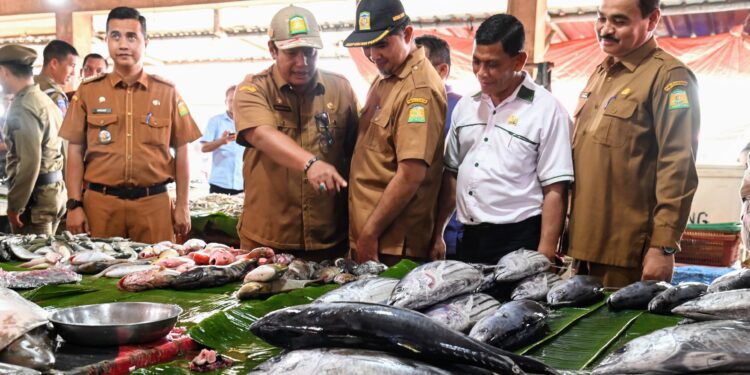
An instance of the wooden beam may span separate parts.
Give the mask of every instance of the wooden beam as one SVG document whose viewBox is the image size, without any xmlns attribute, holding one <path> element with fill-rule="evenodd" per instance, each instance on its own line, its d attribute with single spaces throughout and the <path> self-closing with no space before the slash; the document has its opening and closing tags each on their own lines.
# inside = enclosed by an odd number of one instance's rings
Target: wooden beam
<svg viewBox="0 0 750 375">
<path fill-rule="evenodd" d="M 52 4 L 47 0 L 27 0 L 17 1 L 4 1 L 0 2 L 0 16 L 8 16 L 24 14 L 56 13 L 62 9 L 74 12 L 86 12 L 107 11 L 113 8 L 124 5 L 122 0 L 61 0 L 62 4 L 58 5 Z M 126 3 L 127 6 L 139 9 L 144 8 L 153 8 L 174 7 L 200 5 L 211 5 L 219 3 L 241 3 L 247 4 L 247 1 L 239 2 L 236 0 L 128 0 Z"/>
<path fill-rule="evenodd" d="M 512 15 L 519 19 L 524 26 L 526 39 L 525 49 L 529 56 L 528 63 L 537 63 L 543 61 L 545 49 L 546 31 L 545 32 L 547 9 L 547 0 L 508 0 L 507 7 L 507 13 Z"/>
</svg>

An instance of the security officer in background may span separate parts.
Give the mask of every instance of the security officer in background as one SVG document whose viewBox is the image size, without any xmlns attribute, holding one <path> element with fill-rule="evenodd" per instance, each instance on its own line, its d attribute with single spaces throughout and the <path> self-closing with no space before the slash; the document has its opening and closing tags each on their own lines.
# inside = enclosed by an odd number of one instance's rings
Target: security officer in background
<svg viewBox="0 0 750 375">
<path fill-rule="evenodd" d="M 245 189 L 244 209 L 237 227 L 243 250 L 267 245 L 312 260 L 332 259 L 346 255 L 349 249 L 347 238 L 347 208 L 346 179 L 356 136 L 358 106 L 354 92 L 345 76 L 317 69 L 318 50 L 323 48 L 319 26 L 313 15 L 304 8 L 289 6 L 277 12 L 271 20 L 269 51 L 276 62 L 266 71 L 247 77 L 237 88 L 234 105 L 234 116 L 238 143 L 246 147 L 243 166 Z"/>
<path fill-rule="evenodd" d="M 695 162 L 700 118 L 697 83 L 694 74 L 681 62 L 658 47 L 653 35 L 660 18 L 659 0 L 600 0 L 596 30 L 600 47 L 607 56 L 591 76 L 581 95 L 575 113 L 575 131 L 573 143 L 575 178 L 570 225 L 569 255 L 580 261 L 579 273 L 588 273 L 602 278 L 606 287 L 621 287 L 639 280 L 671 280 L 680 239 L 687 222 L 691 204 L 698 182 Z"/>
<path fill-rule="evenodd" d="M 352 160 L 349 201 L 350 219 L 350 243 L 358 261 L 378 260 L 391 265 L 403 257 L 426 259 L 429 254 L 442 172 L 443 130 L 446 114 L 446 94 L 443 81 L 425 56 L 424 48 L 415 46 L 413 28 L 400 0 L 362 0 L 357 7 L 355 31 L 346 38 L 344 45 L 349 48 L 362 47 L 365 56 L 377 66 L 381 74 L 373 83 L 361 113 L 357 146 Z"/>
<path fill-rule="evenodd" d="M 8 203 L 7 214 L 13 233 L 32 234 L 54 234 L 65 211 L 64 202 L 66 194 L 62 176 L 63 158 L 61 151 L 62 140 L 58 136 L 58 130 L 62 121 L 61 113 L 57 108 L 33 81 L 32 66 L 37 56 L 36 52 L 32 49 L 17 45 L 8 45 L 0 48 L 0 81 L 4 92 L 15 95 L 7 112 L 4 136 L 8 148 L 6 172 L 9 178 Z"/>
<path fill-rule="evenodd" d="M 63 117 L 66 115 L 69 104 L 68 98 L 63 89 L 75 76 L 75 68 L 78 58 L 78 52 L 73 46 L 66 42 L 61 40 L 53 40 L 43 49 L 43 66 L 40 74 L 34 77 L 35 83 L 39 84 L 41 90 L 51 98 L 61 111 Z"/>
<path fill-rule="evenodd" d="M 69 141 L 66 180 L 69 192 L 67 226 L 72 233 L 90 232 L 95 237 L 123 236 L 139 242 L 152 243 L 174 239 L 174 234 L 185 235 L 191 229 L 188 208 L 188 184 L 189 178 L 188 143 L 199 138 L 201 134 L 192 118 L 186 105 L 172 83 L 158 76 L 147 74 L 143 69 L 143 54 L 148 41 L 146 37 L 146 20 L 135 8 L 117 7 L 110 11 L 107 21 L 107 41 L 110 55 L 114 61 L 114 72 L 85 81 L 74 96 L 60 134 Z M 166 184 L 176 180 L 176 203 L 173 211 Z"/>
</svg>

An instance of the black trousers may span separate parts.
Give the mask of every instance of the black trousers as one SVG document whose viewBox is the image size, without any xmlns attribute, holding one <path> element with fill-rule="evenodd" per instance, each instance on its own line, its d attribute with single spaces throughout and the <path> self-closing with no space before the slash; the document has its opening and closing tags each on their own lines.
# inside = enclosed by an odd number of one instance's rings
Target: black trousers
<svg viewBox="0 0 750 375">
<path fill-rule="evenodd" d="M 496 264 L 500 258 L 508 253 L 521 248 L 536 250 L 540 241 L 541 231 L 541 214 L 517 223 L 507 224 L 493 224 L 465 225 L 463 237 L 458 243 L 457 252 L 458 260 L 471 263 Z"/>
<path fill-rule="evenodd" d="M 243 190 L 236 190 L 224 188 L 217 185 L 211 184 L 209 184 L 210 188 L 209 192 L 212 193 L 222 194 L 235 195 L 242 193 L 243 193 Z"/>
</svg>

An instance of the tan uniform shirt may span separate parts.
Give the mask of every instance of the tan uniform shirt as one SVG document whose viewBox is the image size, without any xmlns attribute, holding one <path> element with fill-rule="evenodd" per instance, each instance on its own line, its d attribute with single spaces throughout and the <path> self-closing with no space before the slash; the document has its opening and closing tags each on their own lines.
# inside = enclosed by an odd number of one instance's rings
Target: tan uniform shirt
<svg viewBox="0 0 750 375">
<path fill-rule="evenodd" d="M 62 112 L 63 117 L 65 116 L 69 105 L 68 97 L 61 87 L 49 77 L 42 75 L 34 76 L 34 82 L 38 84 L 41 91 L 51 98 L 55 104 Z"/>
<path fill-rule="evenodd" d="M 698 181 L 695 163 L 700 118 L 697 87 L 694 75 L 685 65 L 659 48 L 653 39 L 615 64 L 609 57 L 595 71 L 581 95 L 575 115 L 575 132 L 573 146 L 575 177 L 574 194 L 571 217 L 569 256 L 592 262 L 623 267 L 640 267 L 644 251 L 651 247 L 677 248 L 688 218 L 692 200 Z"/>
<path fill-rule="evenodd" d="M 198 139 L 201 135 L 185 104 L 172 83 L 157 76 L 143 73 L 133 85 L 127 85 L 117 73 L 105 74 L 84 82 L 73 97 L 68 113 L 64 120 L 60 135 L 71 143 L 85 146 L 84 162 L 85 166 L 84 178 L 86 182 L 112 186 L 146 187 L 173 181 L 176 177 L 175 159 L 170 152 L 170 147 L 175 148 Z"/>
<path fill-rule="evenodd" d="M 314 78 L 314 85 L 311 90 L 298 96 L 280 74 L 277 67 L 273 64 L 268 70 L 247 78 L 238 86 L 234 103 L 234 119 L 238 135 L 237 142 L 247 147 L 243 159 L 243 176 L 245 187 L 244 209 L 238 227 L 240 236 L 265 245 L 281 249 L 296 250 L 319 250 L 331 248 L 345 240 L 347 235 L 347 205 L 345 192 L 334 195 L 320 195 L 308 182 L 304 172 L 285 168 L 274 162 L 271 157 L 248 144 L 239 132 L 261 126 L 272 126 L 292 139 L 300 146 L 336 167 L 338 172 L 347 178 L 356 133 L 358 104 L 354 93 L 347 79 L 340 75 L 319 70 Z M 325 129 L 319 129 L 314 116 L 324 112 L 328 114 L 329 126 L 328 131 L 333 141 L 329 146 L 325 146 Z"/>
<path fill-rule="evenodd" d="M 62 118 L 60 113 L 55 106 L 39 88 L 38 85 L 30 85 L 16 93 L 8 111 L 4 134 L 6 144 L 8 149 L 7 156 L 6 172 L 10 182 L 8 193 L 8 209 L 15 212 L 22 213 L 29 203 L 39 175 L 62 170 L 63 164 L 63 157 L 60 150 L 62 140 L 58 136 L 58 131 Z M 57 212 L 58 208 L 54 206 L 51 211 Z M 60 183 L 59 189 L 64 189 Z"/>
<path fill-rule="evenodd" d="M 356 249 L 356 242 L 361 231 L 380 200 L 386 187 L 396 173 L 399 162 L 410 159 L 423 160 L 428 166 L 427 175 L 412 199 L 396 219 L 379 238 L 379 252 L 388 255 L 418 257 L 427 257 L 436 211 L 436 204 L 442 176 L 444 139 L 443 130 L 447 105 L 444 84 L 425 56 L 424 49 L 420 47 L 410 55 L 398 71 L 388 77 L 378 77 L 371 86 L 366 105 L 362 110 L 357 147 L 353 156 L 349 198 L 350 216 L 350 246 Z"/>
</svg>

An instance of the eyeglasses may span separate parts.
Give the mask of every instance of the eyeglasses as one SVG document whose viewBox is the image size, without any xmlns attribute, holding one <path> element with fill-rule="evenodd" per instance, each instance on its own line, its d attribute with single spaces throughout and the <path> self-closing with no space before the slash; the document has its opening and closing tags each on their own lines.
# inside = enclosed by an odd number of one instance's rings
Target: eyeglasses
<svg viewBox="0 0 750 375">
<path fill-rule="evenodd" d="M 329 117 L 327 112 L 321 112 L 314 115 L 318 132 L 319 132 L 319 143 L 321 152 L 327 153 L 334 142 L 333 138 L 329 130 Z"/>
</svg>

